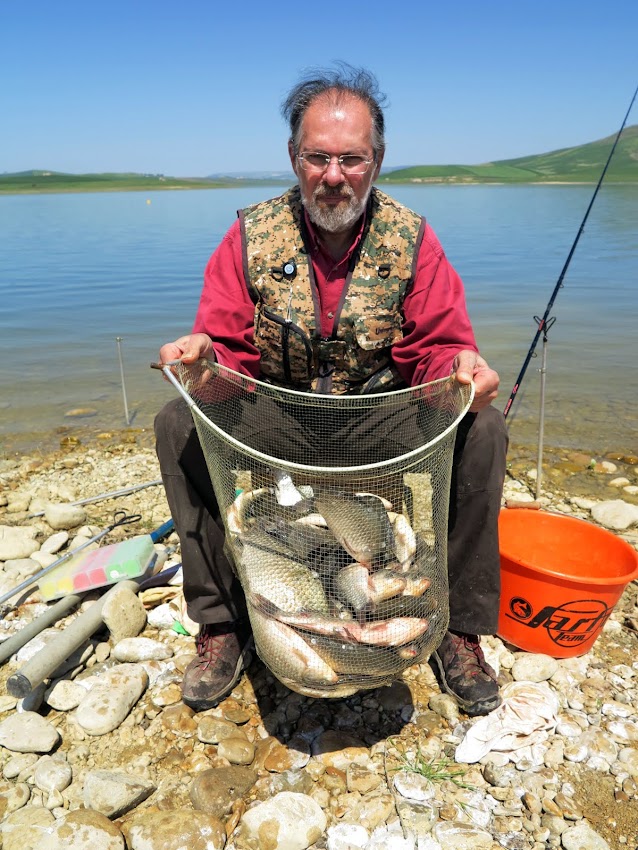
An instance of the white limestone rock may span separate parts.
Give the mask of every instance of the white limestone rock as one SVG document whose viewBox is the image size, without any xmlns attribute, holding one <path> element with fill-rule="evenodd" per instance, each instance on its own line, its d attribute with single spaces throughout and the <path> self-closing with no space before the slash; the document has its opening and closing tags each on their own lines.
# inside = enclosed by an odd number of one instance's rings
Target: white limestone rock
<svg viewBox="0 0 638 850">
<path fill-rule="evenodd" d="M 150 781 L 142 777 L 130 775 L 120 771 L 98 770 L 91 770 L 84 777 L 84 800 L 86 808 L 98 811 L 110 818 L 115 818 L 129 811 L 151 795 L 156 790 L 156 786 Z"/>
<path fill-rule="evenodd" d="M 617 499 L 600 502 L 593 507 L 591 512 L 594 520 L 601 525 L 608 529 L 615 531 L 623 531 L 638 523 L 638 507 L 622 500 Z"/>
<path fill-rule="evenodd" d="M 13 752 L 26 753 L 38 752 L 49 753 L 61 738 L 56 728 L 48 721 L 35 712 L 26 711 L 12 715 L 0 723 L 0 744 Z"/>
<path fill-rule="evenodd" d="M 49 526 L 55 530 L 66 530 L 78 527 L 84 523 L 87 517 L 86 512 L 82 506 L 62 503 L 48 503 L 44 510 L 45 519 Z"/>
</svg>

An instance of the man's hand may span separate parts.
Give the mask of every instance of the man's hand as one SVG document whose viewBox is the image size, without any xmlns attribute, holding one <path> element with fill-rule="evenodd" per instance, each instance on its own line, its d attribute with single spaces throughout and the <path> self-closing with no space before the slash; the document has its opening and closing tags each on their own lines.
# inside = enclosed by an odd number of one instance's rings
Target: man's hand
<svg viewBox="0 0 638 850">
<path fill-rule="evenodd" d="M 177 360 L 187 364 L 193 363 L 202 358 L 215 362 L 215 358 L 212 341 L 210 337 L 202 333 L 197 333 L 184 336 L 171 343 L 168 343 L 162 346 L 159 353 L 160 361 L 162 364 Z"/>
<path fill-rule="evenodd" d="M 462 384 L 468 384 L 473 380 L 475 384 L 475 393 L 473 402 L 470 408 L 470 412 L 477 412 L 490 404 L 497 396 L 500 379 L 497 373 L 491 369 L 485 360 L 478 353 L 468 350 L 460 352 L 453 361 L 453 370 L 457 381 Z"/>
</svg>

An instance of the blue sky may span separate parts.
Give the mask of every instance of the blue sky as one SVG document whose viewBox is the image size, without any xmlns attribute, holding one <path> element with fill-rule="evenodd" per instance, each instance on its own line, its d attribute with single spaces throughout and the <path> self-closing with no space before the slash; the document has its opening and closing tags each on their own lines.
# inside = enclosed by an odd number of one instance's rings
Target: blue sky
<svg viewBox="0 0 638 850">
<path fill-rule="evenodd" d="M 178 176 L 287 168 L 286 129 L 278 108 L 287 90 L 306 69 L 342 60 L 374 70 L 388 99 L 386 165 L 454 163 L 474 163 L 533 154 L 584 143 L 617 133 L 638 80 L 638 2 L 631 0 L 586 3 L 582 0 L 511 0 L 507 2 L 404 0 L 398 3 L 355 0 L 339 2 L 245 0 L 234 4 L 203 0 L 172 2 L 140 0 L 5 0 L 0 3 L 0 172 L 42 168 L 69 172 L 110 171 L 158 172 Z M 637 104 L 627 124 L 638 124 Z"/>
</svg>

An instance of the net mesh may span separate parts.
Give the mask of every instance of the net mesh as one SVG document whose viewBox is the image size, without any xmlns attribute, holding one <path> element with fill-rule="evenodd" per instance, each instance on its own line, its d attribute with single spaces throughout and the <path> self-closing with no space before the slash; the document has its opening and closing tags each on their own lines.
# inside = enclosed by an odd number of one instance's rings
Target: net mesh
<svg viewBox="0 0 638 850">
<path fill-rule="evenodd" d="M 240 375 L 217 364 L 201 361 L 192 366 L 176 365 L 177 386 L 190 405 L 226 530 L 226 548 L 245 592 L 257 652 L 270 670 L 290 689 L 309 696 L 338 697 L 386 684 L 408 667 L 428 657 L 439 644 L 448 625 L 447 528 L 450 477 L 456 426 L 470 405 L 474 388 L 448 379 L 397 392 L 368 395 L 316 395 L 279 388 Z"/>
</svg>

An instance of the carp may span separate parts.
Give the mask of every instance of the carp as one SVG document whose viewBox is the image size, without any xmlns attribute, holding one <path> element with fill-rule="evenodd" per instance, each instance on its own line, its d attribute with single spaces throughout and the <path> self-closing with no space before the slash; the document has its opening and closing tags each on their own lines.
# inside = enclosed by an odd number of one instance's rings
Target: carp
<svg viewBox="0 0 638 850">
<path fill-rule="evenodd" d="M 263 613 L 286 624 L 291 625 L 303 630 L 353 643 L 362 643 L 377 646 L 399 646 L 413 642 L 427 631 L 429 624 L 427 619 L 414 617 L 397 617 L 386 620 L 363 623 L 332 618 L 324 615 L 302 611 L 295 613 L 286 612 L 271 601 L 257 593 L 251 593 L 249 599 L 250 604 Z"/>
<path fill-rule="evenodd" d="M 335 577 L 335 594 L 338 599 L 351 605 L 357 614 L 373 609 L 377 603 L 401 594 L 406 589 L 406 578 L 390 570 L 382 570 L 372 573 L 362 564 L 355 563 L 342 568 Z"/>
<path fill-rule="evenodd" d="M 338 541 L 351 556 L 353 560 L 369 568 L 397 559 L 393 530 L 383 503 L 377 496 L 366 494 L 358 495 L 340 492 L 323 491 L 315 495 L 315 506 Z"/>
<path fill-rule="evenodd" d="M 338 680 L 338 675 L 322 657 L 293 629 L 284 623 L 268 617 L 256 610 L 252 610 L 250 618 L 257 652 L 270 669 L 277 675 L 302 684 L 317 686 L 335 684 Z"/>
<path fill-rule="evenodd" d="M 293 613 L 302 611 L 328 615 L 329 609 L 328 601 L 322 584 L 317 575 L 302 563 L 295 559 L 295 554 L 285 543 L 269 534 L 262 528 L 257 527 L 241 538 L 243 544 L 239 566 L 240 577 L 247 595 L 255 594 L 260 595 L 286 613 Z"/>
<path fill-rule="evenodd" d="M 371 676 L 396 676 L 404 669 L 413 664 L 418 653 L 413 646 L 409 646 L 409 651 L 402 655 L 392 647 L 375 646 L 338 640 L 317 634 L 307 635 L 307 643 L 332 669 L 341 674 L 356 674 L 367 678 Z"/>
</svg>

